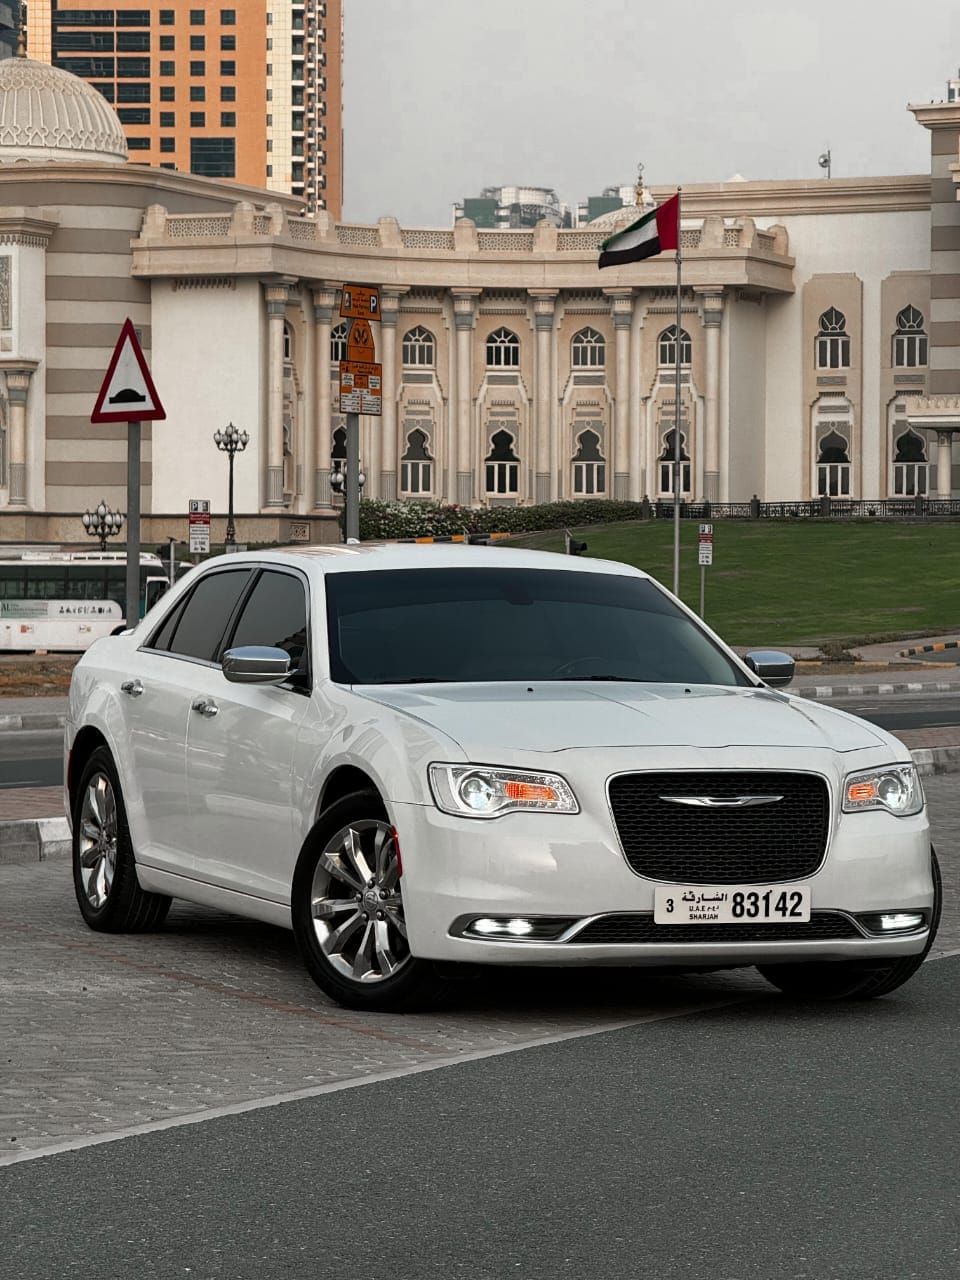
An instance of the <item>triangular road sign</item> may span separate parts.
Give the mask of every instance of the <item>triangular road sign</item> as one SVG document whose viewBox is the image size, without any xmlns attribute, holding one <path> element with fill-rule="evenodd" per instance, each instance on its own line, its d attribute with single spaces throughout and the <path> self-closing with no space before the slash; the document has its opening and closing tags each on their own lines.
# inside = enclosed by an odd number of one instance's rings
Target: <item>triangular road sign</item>
<svg viewBox="0 0 960 1280">
<path fill-rule="evenodd" d="M 91 417 L 91 423 L 163 420 L 166 416 L 155 387 L 132 322 L 126 318 Z"/>
</svg>

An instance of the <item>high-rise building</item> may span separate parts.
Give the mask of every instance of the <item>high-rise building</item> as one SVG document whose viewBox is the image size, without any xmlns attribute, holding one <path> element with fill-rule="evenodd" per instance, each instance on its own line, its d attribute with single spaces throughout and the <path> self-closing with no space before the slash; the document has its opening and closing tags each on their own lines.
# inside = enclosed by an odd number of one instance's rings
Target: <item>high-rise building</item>
<svg viewBox="0 0 960 1280">
<path fill-rule="evenodd" d="M 230 5 L 182 0 L 151 0 L 134 8 L 90 8 L 80 0 L 31 0 L 27 12 L 28 56 L 58 66 L 90 82 L 117 111 L 126 136 L 131 161 L 264 187 L 301 197 L 308 208 L 326 208 L 339 217 L 342 204 L 342 0 L 232 0 Z"/>
<path fill-rule="evenodd" d="M 12 56 L 16 50 L 18 37 L 16 11 L 16 6 L 9 3 L 0 3 L 0 59 Z"/>
<path fill-rule="evenodd" d="M 479 228 L 502 228 L 506 229 L 531 228 L 543 220 L 558 227 L 569 227 L 570 215 L 567 206 L 561 204 L 555 190 L 541 187 L 504 186 L 483 188 L 479 197 L 468 197 L 452 207 L 454 220 L 467 217 Z"/>
</svg>

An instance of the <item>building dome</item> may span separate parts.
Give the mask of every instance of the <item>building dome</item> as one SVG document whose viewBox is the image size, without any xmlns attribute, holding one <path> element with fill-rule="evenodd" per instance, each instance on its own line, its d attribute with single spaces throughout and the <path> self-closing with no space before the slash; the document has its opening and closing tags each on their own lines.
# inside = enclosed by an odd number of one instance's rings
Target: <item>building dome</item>
<svg viewBox="0 0 960 1280">
<path fill-rule="evenodd" d="M 0 163 L 11 163 L 17 160 L 123 162 L 127 160 L 127 145 L 118 117 L 97 91 L 83 80 L 55 67 L 22 57 L 0 60 Z"/>
<path fill-rule="evenodd" d="M 626 205 L 607 212 L 590 221 L 587 225 L 590 229 L 605 231 L 610 235 L 624 229 L 646 213 L 651 212 L 655 205 L 651 203 L 641 208 L 634 204 Z"/>
</svg>

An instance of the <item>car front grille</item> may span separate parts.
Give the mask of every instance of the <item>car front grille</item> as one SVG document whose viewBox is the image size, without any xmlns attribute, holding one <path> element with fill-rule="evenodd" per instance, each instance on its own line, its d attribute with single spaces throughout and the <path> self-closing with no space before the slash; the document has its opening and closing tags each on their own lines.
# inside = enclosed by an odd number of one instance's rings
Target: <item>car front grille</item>
<svg viewBox="0 0 960 1280">
<path fill-rule="evenodd" d="M 757 924 L 753 923 L 680 925 L 657 925 L 650 913 L 611 914 L 593 920 L 568 940 L 572 944 L 640 944 L 644 943 L 693 944 L 710 942 L 747 943 L 751 942 L 814 941 L 860 938 L 864 936 L 852 920 L 838 912 L 812 912 L 810 922 Z"/>
<path fill-rule="evenodd" d="M 617 776 L 609 782 L 609 798 L 619 837 L 628 863 L 637 874 L 662 882 L 705 885 L 771 883 L 795 880 L 814 874 L 824 857 L 829 827 L 829 797 L 825 780 L 813 774 L 757 771 L 717 772 L 640 772 Z M 737 797 L 781 797 L 770 803 L 745 807 L 702 807 L 663 799 L 668 796 L 731 800 Z"/>
</svg>

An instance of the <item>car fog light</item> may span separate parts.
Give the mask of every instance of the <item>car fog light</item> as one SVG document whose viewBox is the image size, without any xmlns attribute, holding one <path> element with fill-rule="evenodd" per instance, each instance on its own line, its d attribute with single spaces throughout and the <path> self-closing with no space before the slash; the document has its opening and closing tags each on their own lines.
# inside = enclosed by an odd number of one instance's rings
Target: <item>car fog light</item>
<svg viewBox="0 0 960 1280">
<path fill-rule="evenodd" d="M 534 926 L 529 920 L 518 918 L 505 919 L 501 918 L 481 918 L 471 923 L 470 932 L 486 935 L 506 934 L 513 936 L 526 936 L 534 931 Z"/>
<path fill-rule="evenodd" d="M 879 919 L 880 927 L 886 931 L 919 929 L 924 923 L 925 916 L 919 912 L 901 912 L 897 913 L 880 914 Z"/>
<path fill-rule="evenodd" d="M 918 910 L 908 912 L 898 912 L 878 913 L 859 916 L 861 923 L 869 930 L 874 933 L 912 932 L 922 929 L 926 923 L 926 913 Z"/>
</svg>

